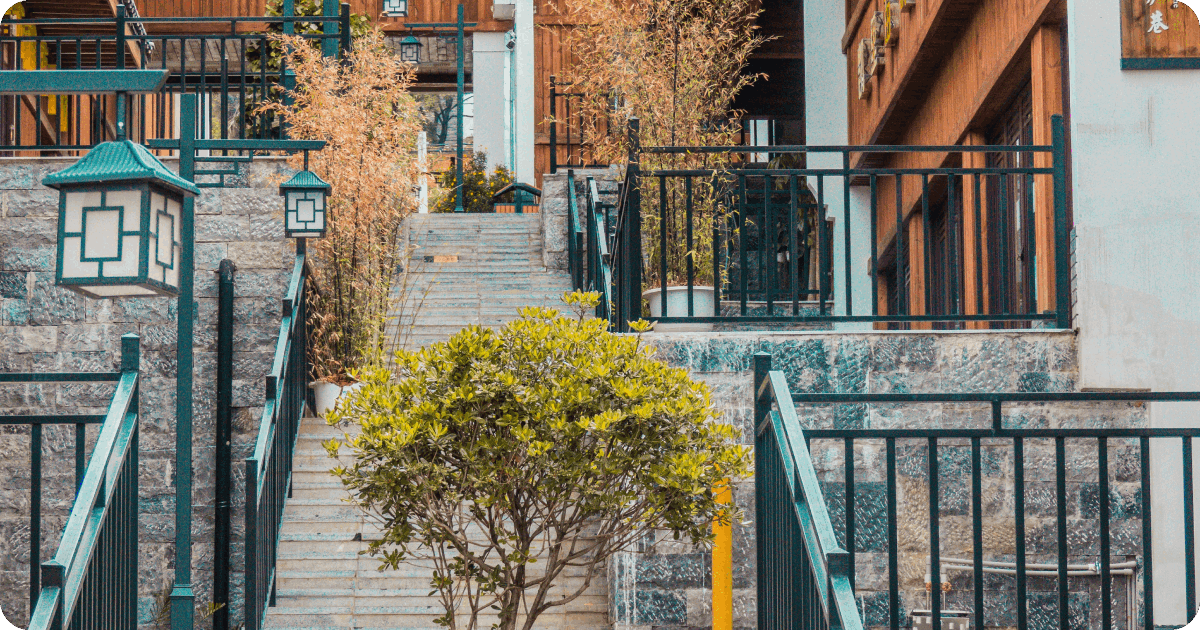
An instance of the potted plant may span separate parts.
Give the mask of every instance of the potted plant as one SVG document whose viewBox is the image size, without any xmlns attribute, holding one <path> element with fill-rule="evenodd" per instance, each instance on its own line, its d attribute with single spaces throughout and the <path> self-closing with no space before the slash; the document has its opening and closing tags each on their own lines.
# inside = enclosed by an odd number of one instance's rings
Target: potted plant
<svg viewBox="0 0 1200 630">
<path fill-rule="evenodd" d="M 312 153 L 309 168 L 332 186 L 327 209 L 326 235 L 309 243 L 314 291 L 309 292 L 309 348 L 319 413 L 324 413 L 344 390 L 355 385 L 355 371 L 385 361 L 387 318 L 405 285 L 395 283 L 395 273 L 404 256 L 401 227 L 404 219 L 417 211 L 417 198 L 412 193 L 419 179 L 415 142 L 423 124 L 418 107 L 409 90 L 414 78 L 414 67 L 390 53 L 378 28 L 358 38 L 346 60 L 323 57 L 319 48 L 298 37 L 278 37 L 288 52 L 288 65 L 296 72 L 297 86 L 288 102 L 271 102 L 262 106 L 283 116 L 292 138 L 326 140 L 325 149 Z M 298 167 L 305 156 L 293 156 L 292 165 Z"/>
</svg>

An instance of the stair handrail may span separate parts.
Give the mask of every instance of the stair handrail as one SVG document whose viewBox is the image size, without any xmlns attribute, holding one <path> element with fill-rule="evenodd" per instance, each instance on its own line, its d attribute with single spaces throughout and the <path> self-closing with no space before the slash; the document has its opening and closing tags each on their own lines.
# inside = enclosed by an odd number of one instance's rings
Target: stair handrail
<svg viewBox="0 0 1200 630">
<path fill-rule="evenodd" d="M 267 606 L 274 604 L 276 564 L 283 512 L 291 487 L 293 457 L 306 399 L 309 370 L 306 315 L 309 268 L 302 241 L 298 245 L 295 263 L 283 305 L 283 312 L 271 372 L 265 379 L 266 399 L 252 454 L 246 459 L 245 546 L 245 626 L 247 630 L 260 630 Z"/>
<path fill-rule="evenodd" d="M 756 521 L 758 576 L 758 629 L 763 630 L 790 630 L 808 620 L 821 630 L 863 630 L 863 622 L 855 602 L 849 553 L 838 545 L 830 517 L 784 372 L 771 370 L 771 355 L 759 353 L 754 356 L 755 463 Z"/>
<path fill-rule="evenodd" d="M 583 248 L 582 244 L 584 232 L 579 216 L 575 174 L 574 168 L 567 171 L 568 229 L 568 259 L 569 271 L 572 281 L 573 290 L 584 290 L 583 269 L 583 262 L 580 255 Z"/>
<path fill-rule="evenodd" d="M 588 227 L 588 272 L 586 280 L 588 288 L 601 294 L 596 310 L 596 317 L 612 322 L 612 273 L 609 262 L 610 258 L 607 242 L 607 223 L 605 215 L 601 214 L 598 188 L 594 178 L 589 176 L 585 181 L 586 191 L 586 212 Z"/>
<path fill-rule="evenodd" d="M 105 627 L 117 630 L 135 630 L 137 625 L 138 547 L 138 438 L 139 338 L 128 333 L 123 338 L 120 376 L 61 537 L 59 548 L 52 559 L 42 564 L 42 586 L 30 617 L 29 630 L 57 630 L 80 627 L 84 619 L 107 619 Z"/>
</svg>

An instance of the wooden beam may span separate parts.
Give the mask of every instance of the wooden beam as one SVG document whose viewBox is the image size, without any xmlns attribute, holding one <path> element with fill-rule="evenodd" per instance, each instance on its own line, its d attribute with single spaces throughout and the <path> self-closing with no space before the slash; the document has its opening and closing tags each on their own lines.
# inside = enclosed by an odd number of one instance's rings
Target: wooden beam
<svg viewBox="0 0 1200 630">
<path fill-rule="evenodd" d="M 867 11 L 868 6 L 870 6 L 875 0 L 859 0 L 848 16 L 847 27 L 841 42 L 841 47 L 843 54 L 847 53 L 852 42 Z"/>
<path fill-rule="evenodd" d="M 1063 114 L 1061 32 L 1058 25 L 1043 24 L 1035 32 L 1031 46 L 1032 110 L 1033 144 L 1048 145 L 1052 143 L 1052 115 Z M 1037 308 L 1041 312 L 1055 308 L 1054 205 L 1052 175 L 1035 175 L 1035 232 L 1036 250 Z M 1038 153 L 1034 155 L 1034 166 L 1040 168 L 1052 168 L 1052 154 Z"/>
</svg>

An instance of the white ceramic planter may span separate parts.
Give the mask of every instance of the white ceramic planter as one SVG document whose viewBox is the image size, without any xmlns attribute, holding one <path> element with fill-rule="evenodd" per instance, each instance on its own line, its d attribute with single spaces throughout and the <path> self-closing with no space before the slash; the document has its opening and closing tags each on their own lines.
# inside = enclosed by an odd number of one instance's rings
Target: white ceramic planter
<svg viewBox="0 0 1200 630">
<path fill-rule="evenodd" d="M 336 384 L 322 381 L 319 381 L 309 384 L 314 390 L 316 405 L 316 413 L 318 417 L 324 418 L 329 410 L 333 408 L 344 394 L 355 390 L 363 386 L 362 382 L 356 383 L 343 387 Z"/>
<path fill-rule="evenodd" d="M 710 286 L 692 286 L 693 315 L 699 317 L 711 317 L 714 309 L 714 289 Z M 667 317 L 686 317 L 688 313 L 688 288 L 684 286 L 673 287 L 669 286 L 667 290 Z M 653 328 L 657 332 L 711 332 L 712 323 L 670 323 L 659 323 Z M 661 287 L 645 291 L 642 295 L 648 302 L 652 318 L 662 316 L 662 308 Z"/>
</svg>

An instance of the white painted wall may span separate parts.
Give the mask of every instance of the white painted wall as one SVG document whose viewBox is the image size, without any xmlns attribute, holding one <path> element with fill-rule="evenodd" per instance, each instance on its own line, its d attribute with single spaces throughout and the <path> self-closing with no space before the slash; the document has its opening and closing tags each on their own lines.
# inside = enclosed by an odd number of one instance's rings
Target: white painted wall
<svg viewBox="0 0 1200 630">
<path fill-rule="evenodd" d="M 515 0 L 516 8 L 514 23 L 514 30 L 516 39 L 515 56 L 516 71 L 515 118 L 515 128 L 516 155 L 515 174 L 517 181 L 531 185 L 536 185 L 536 177 L 534 160 L 535 124 L 534 116 L 535 60 L 534 0 Z"/>
<path fill-rule="evenodd" d="M 1200 70 L 1121 71 L 1119 1 L 1070 0 L 1068 12 L 1073 185 L 1078 264 L 1076 324 L 1079 328 L 1080 378 L 1083 387 L 1200 391 L 1200 163 Z M 1180 460 L 1178 444 L 1156 444 L 1152 453 L 1153 503 L 1156 625 L 1184 623 Z M 1157 404 L 1150 415 L 1155 426 L 1200 426 L 1200 410 L 1195 406 Z M 1187 11 L 1186 7 L 1171 9 L 1169 0 L 1158 0 L 1162 11 Z"/>
<path fill-rule="evenodd" d="M 806 145 L 844 145 L 848 143 L 847 65 L 839 43 L 845 28 L 844 2 L 804 2 L 805 91 Z M 825 181 L 825 202 L 828 208 L 827 216 L 834 219 L 833 244 L 834 276 L 833 282 L 834 314 L 846 314 L 845 279 L 848 272 L 853 281 L 852 288 L 853 314 L 870 314 L 870 279 L 867 273 L 867 260 L 870 254 L 869 190 L 861 188 L 852 189 L 849 226 L 846 221 L 844 192 L 842 178 L 828 177 Z M 809 154 L 808 163 L 811 168 L 842 168 L 841 154 Z M 845 231 L 848 227 L 851 232 L 851 270 L 845 267 Z M 869 329 L 869 325 L 855 324 L 837 324 L 836 330 Z"/>
<path fill-rule="evenodd" d="M 505 45 L 505 33 L 481 32 L 474 35 L 472 84 L 474 99 L 474 141 L 476 150 L 487 151 L 489 172 L 499 165 L 508 166 L 508 120 L 510 109 L 507 101 L 508 51 Z"/>
</svg>

